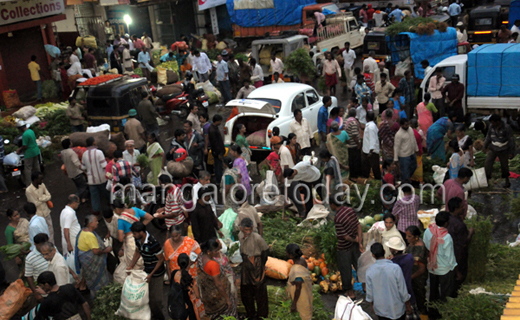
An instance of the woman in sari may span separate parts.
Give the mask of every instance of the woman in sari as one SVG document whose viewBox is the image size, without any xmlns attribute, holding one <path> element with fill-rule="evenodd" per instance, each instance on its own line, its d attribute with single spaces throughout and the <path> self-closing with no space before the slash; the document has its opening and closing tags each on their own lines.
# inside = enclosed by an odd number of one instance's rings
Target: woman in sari
<svg viewBox="0 0 520 320">
<path fill-rule="evenodd" d="M 406 230 L 406 239 L 409 244 L 404 253 L 409 253 L 413 255 L 415 262 L 412 271 L 412 286 L 416 299 L 416 304 L 421 314 L 427 314 L 426 303 L 426 286 L 428 278 L 428 273 L 426 268 L 427 264 L 427 259 L 428 253 L 424 243 L 421 237 L 421 230 L 416 226 L 409 226 Z"/>
<path fill-rule="evenodd" d="M 387 213 L 383 215 L 384 226 L 385 224 L 385 229 L 382 234 L 382 242 L 385 252 L 385 258 L 388 258 L 392 256 L 390 250 L 386 245 L 390 238 L 395 237 L 400 237 L 403 242 L 405 237 L 401 233 L 397 228 L 396 225 L 396 217 L 391 213 Z"/>
<path fill-rule="evenodd" d="M 164 251 L 168 274 L 170 281 L 174 271 L 182 269 L 180 264 L 179 259 L 182 254 L 189 255 L 191 263 L 186 268 L 187 271 L 193 279 L 193 292 L 190 293 L 190 300 L 194 307 L 197 318 L 198 320 L 205 315 L 204 306 L 201 301 L 196 279 L 197 277 L 197 270 L 196 263 L 199 259 L 201 252 L 199 245 L 196 241 L 189 237 L 182 235 L 185 229 L 184 223 L 179 225 L 172 225 L 170 232 L 170 237 L 164 244 Z"/>
<path fill-rule="evenodd" d="M 325 187 L 321 191 L 322 199 L 329 199 L 329 196 L 344 191 L 340 186 L 342 185 L 342 174 L 338 160 L 328 151 L 329 150 L 324 149 L 320 151 L 319 156 L 321 161 L 324 165 L 323 178 L 323 183 Z"/>
<path fill-rule="evenodd" d="M 235 143 L 240 146 L 241 150 L 242 148 L 242 153 L 247 163 L 250 163 L 251 159 L 251 151 L 248 143 L 245 136 L 246 130 L 246 128 L 244 124 L 240 124 L 237 126 L 238 132 L 238 133 L 235 139 Z"/>
<path fill-rule="evenodd" d="M 433 119 L 432 110 L 435 114 L 437 112 L 434 104 L 430 100 L 431 96 L 430 93 L 425 93 L 424 97 L 424 101 L 417 105 L 417 112 L 419 127 L 426 133 L 431 125 L 433 124 Z"/>
<path fill-rule="evenodd" d="M 469 135 L 465 135 L 465 125 L 460 125 L 455 128 L 455 132 L 459 147 L 464 153 L 464 167 L 473 167 L 474 165 L 473 141 Z"/>
<path fill-rule="evenodd" d="M 465 156 L 463 152 L 459 147 L 458 140 L 454 139 L 449 142 L 449 146 L 452 150 L 452 152 L 453 152 L 447 165 L 449 172 L 450 179 L 456 179 L 458 176 L 459 170 L 463 167 L 464 167 L 465 160 Z"/>
<path fill-rule="evenodd" d="M 294 263 L 291 267 L 288 278 L 287 289 L 292 299 L 291 312 L 298 312 L 302 320 L 308 320 L 312 319 L 313 307 L 313 297 L 312 286 L 313 284 L 310 272 L 308 268 L 307 263 L 302 257 L 303 254 L 299 246 L 295 244 L 289 244 L 286 248 L 286 253 L 289 259 L 292 259 Z"/>
<path fill-rule="evenodd" d="M 239 183 L 240 175 L 235 167 L 233 169 L 233 159 L 230 157 L 224 157 L 223 163 L 226 168 L 223 175 L 222 186 L 224 186 L 224 192 L 225 190 L 224 199 L 224 210 L 227 210 L 228 208 L 232 208 L 234 212 L 238 212 L 239 205 L 236 200 L 235 202 L 232 195 L 231 190 L 235 184 Z"/>
<path fill-rule="evenodd" d="M 241 176 L 241 183 L 244 187 L 248 197 L 251 193 L 250 179 L 246 161 L 242 154 L 242 149 L 236 144 L 230 147 L 230 155 L 235 158 L 234 163 L 234 168 L 236 168 L 238 172 Z"/>
<path fill-rule="evenodd" d="M 190 259 L 188 255 L 183 253 L 178 256 L 177 262 L 180 268 L 180 269 L 174 271 L 172 281 L 180 285 L 183 293 L 183 298 L 188 316 L 185 320 L 200 320 L 200 316 L 196 313 L 196 309 L 193 303 L 193 297 L 198 293 L 198 289 L 194 280 L 195 280 L 188 271 L 188 268 L 190 264 Z M 180 319 L 180 316 L 176 317 L 173 315 L 175 319 Z"/>
<path fill-rule="evenodd" d="M 326 145 L 328 150 L 338 161 L 340 167 L 344 170 L 348 170 L 348 148 L 346 143 L 349 138 L 349 136 L 346 131 L 340 129 L 338 122 L 334 121 L 331 124 L 331 131 L 328 135 Z"/>
<path fill-rule="evenodd" d="M 412 181 L 417 181 L 422 184 L 423 182 L 423 164 L 422 160 L 423 152 L 423 146 L 425 142 L 423 135 L 418 123 L 417 119 L 414 118 L 410 120 L 410 125 L 413 129 L 414 134 L 416 142 L 418 146 L 418 152 L 416 156 L 417 168 L 411 178 Z"/>
<path fill-rule="evenodd" d="M 437 159 L 444 161 L 446 160 L 444 137 L 447 133 L 449 139 L 451 139 L 451 134 L 453 130 L 453 124 L 449 117 L 442 117 L 431 125 L 427 131 L 426 137 L 427 139 L 427 148 L 432 160 Z"/>
<path fill-rule="evenodd" d="M 403 117 L 406 118 L 405 105 L 405 99 L 402 95 L 402 90 L 398 88 L 394 90 L 392 98 L 388 100 L 393 102 L 393 109 L 394 113 L 393 120 L 396 121 Z M 389 108 L 388 105 L 387 108 Z"/>
<path fill-rule="evenodd" d="M 297 137 L 295 133 L 291 133 L 288 135 L 288 139 L 289 143 L 288 143 L 287 147 L 291 153 L 291 155 L 295 164 L 301 161 L 301 147 L 297 141 Z"/>
<path fill-rule="evenodd" d="M 237 317 L 236 306 L 237 308 L 237 302 L 231 291 L 231 284 L 226 276 L 226 272 L 222 266 L 214 259 L 220 256 L 220 244 L 218 240 L 214 238 L 202 244 L 202 257 L 197 261 L 198 269 L 198 275 L 197 279 L 201 295 L 202 301 L 204 304 L 207 316 L 211 319 L 219 319 L 223 316 L 232 316 Z"/>
<path fill-rule="evenodd" d="M 114 211 L 118 216 L 118 239 L 123 245 L 123 246 L 119 253 L 119 257 L 124 256 L 119 260 L 128 266 L 131 265 L 134 253 L 136 249 L 135 239 L 130 229 L 133 223 L 138 221 L 142 218 L 144 218 L 143 222 L 146 226 L 154 218 L 148 213 L 135 207 L 130 208 L 126 208 L 124 203 L 121 200 L 117 199 L 113 202 Z M 142 270 L 144 267 L 144 263 L 141 256 L 138 261 L 134 266 L 134 270 Z"/>
<path fill-rule="evenodd" d="M 229 260 L 226 254 L 222 253 L 222 240 L 219 239 L 219 249 L 218 253 L 214 258 L 215 261 L 218 262 L 224 271 L 227 278 L 230 283 L 231 287 L 231 293 L 234 297 L 234 301 L 238 301 L 238 297 L 237 293 L 236 284 L 235 273 L 231 266 L 229 262 Z"/>
<path fill-rule="evenodd" d="M 7 209 L 6 214 L 9 220 L 9 223 L 5 230 L 5 236 L 8 244 L 21 244 L 25 242 L 29 242 L 29 222 L 26 218 L 21 218 L 19 213 L 17 210 Z"/>
<path fill-rule="evenodd" d="M 107 267 L 107 254 L 112 251 L 112 247 L 105 247 L 103 240 L 101 238 L 95 231 L 99 223 L 95 215 L 88 215 L 85 219 L 85 226 L 80 232 L 77 237 L 75 247 L 75 257 L 76 273 L 81 275 L 86 282 L 87 287 L 90 289 L 91 296 L 94 297 L 98 291 L 110 282 L 110 277 L 106 267 Z"/>
<path fill-rule="evenodd" d="M 394 144 L 395 132 L 392 128 L 394 122 L 393 117 L 394 114 L 392 109 L 385 109 L 382 115 L 382 120 L 379 126 L 379 132 L 378 130 L 379 139 L 381 142 L 381 148 L 383 159 L 394 159 Z"/>
<path fill-rule="evenodd" d="M 151 179 L 147 182 L 154 185 L 158 185 L 158 177 L 165 162 L 165 156 L 164 151 L 161 146 L 155 134 L 151 133 L 148 137 L 147 152 L 149 158 L 150 164 L 149 164 L 151 172 Z"/>
<path fill-rule="evenodd" d="M 334 121 L 338 123 L 339 125 L 339 111 L 340 111 L 339 107 L 335 107 L 331 109 L 329 117 L 326 124 L 327 128 L 327 134 L 329 134 L 331 130 L 331 125 Z M 341 119 L 341 123 L 342 125 L 342 121 Z"/>
</svg>

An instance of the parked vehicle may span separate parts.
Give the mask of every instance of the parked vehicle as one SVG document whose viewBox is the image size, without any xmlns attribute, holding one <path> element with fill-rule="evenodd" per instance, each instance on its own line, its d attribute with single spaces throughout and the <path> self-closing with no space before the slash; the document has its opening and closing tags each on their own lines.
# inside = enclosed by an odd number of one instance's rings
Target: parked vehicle
<svg viewBox="0 0 520 320">
<path fill-rule="evenodd" d="M 126 121 L 128 117 L 128 110 L 135 109 L 141 100 L 141 92 L 148 91 L 147 87 L 148 81 L 144 78 L 136 78 L 126 79 L 120 78 L 109 83 L 89 87 L 87 93 L 87 100 L 88 126 L 98 126 L 105 123 L 110 124 L 112 132 L 123 132 Z"/>
<path fill-rule="evenodd" d="M 20 160 L 17 165 L 11 165 L 3 164 L 2 169 L 4 174 L 3 176 L 7 178 L 11 177 L 17 181 L 23 187 L 27 187 L 26 183 L 30 183 L 30 181 L 24 183 L 23 179 L 25 167 L 24 166 L 24 153 L 19 154 Z M 4 144 L 7 145 L 11 144 L 11 143 L 19 148 L 22 147 L 22 134 L 16 136 L 12 142 L 8 140 L 4 140 Z M 40 170 L 43 173 L 45 170 L 44 162 L 40 152 L 39 158 Z"/>
<path fill-rule="evenodd" d="M 517 84 L 518 74 L 518 69 L 520 66 L 520 44 L 486 44 L 477 48 L 465 55 L 456 55 L 445 59 L 433 67 L 422 82 L 421 87 L 424 93 L 428 86 L 430 78 L 434 75 L 435 69 L 439 67 L 444 69 L 443 73 L 446 79 L 446 84 L 450 82 L 453 74 L 458 74 L 460 78 L 460 82 L 465 85 L 465 94 L 462 103 L 466 113 L 473 112 L 483 112 L 488 113 L 494 110 L 503 110 L 507 109 L 517 111 L 520 107 L 520 88 Z"/>
<path fill-rule="evenodd" d="M 225 145 L 230 145 L 235 139 L 238 132 L 237 126 L 243 123 L 246 127 L 246 133 L 251 134 L 265 129 L 265 143 L 250 146 L 253 152 L 266 151 L 271 151 L 270 141 L 272 128 L 276 126 L 280 129 L 280 134 L 286 136 L 290 133 L 289 125 L 294 120 L 293 111 L 298 108 L 302 110 L 303 116 L 308 121 L 313 132 L 318 132 L 317 122 L 319 110 L 323 104 L 322 99 L 318 94 L 314 88 L 308 85 L 296 83 L 281 83 L 262 86 L 249 94 L 248 99 L 229 101 L 227 107 L 237 107 L 238 115 L 237 115 L 225 123 L 224 132 L 224 139 Z M 337 99 L 332 96 L 332 104 L 331 108 L 338 105 Z"/>
<path fill-rule="evenodd" d="M 332 3 L 323 3 L 317 4 L 312 0 L 302 0 L 297 3 L 287 0 L 272 0 L 272 7 L 263 7 L 260 1 L 256 8 L 254 1 L 248 1 L 247 7 L 237 7 L 237 1 L 227 1 L 227 7 L 231 17 L 234 38 L 254 38 L 265 37 L 266 34 L 277 35 L 281 32 L 290 30 L 297 31 L 302 28 L 305 29 L 314 28 L 315 21 L 313 20 L 315 11 L 323 12 L 338 13 L 340 12 L 337 6 Z M 309 5 L 300 5 L 305 3 Z"/>
<path fill-rule="evenodd" d="M 468 41 L 473 44 L 496 43 L 499 29 L 503 25 L 508 25 L 509 13 L 509 7 L 497 5 L 488 5 L 484 6 L 480 6 L 470 11 L 469 18 L 469 23 L 467 31 L 468 37 Z"/>
</svg>

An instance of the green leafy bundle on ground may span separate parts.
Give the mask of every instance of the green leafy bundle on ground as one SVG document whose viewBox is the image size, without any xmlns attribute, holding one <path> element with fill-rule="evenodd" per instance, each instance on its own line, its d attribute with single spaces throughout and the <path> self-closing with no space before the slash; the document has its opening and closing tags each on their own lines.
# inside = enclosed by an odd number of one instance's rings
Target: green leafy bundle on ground
<svg viewBox="0 0 520 320">
<path fill-rule="evenodd" d="M 326 262 L 330 273 L 333 271 L 337 270 L 337 237 L 334 223 L 330 222 L 320 228 L 314 237 L 314 242 L 315 246 L 319 248 L 320 252 L 324 253 Z"/>
<path fill-rule="evenodd" d="M 402 22 L 394 23 L 387 28 L 386 30 L 386 34 L 391 36 L 395 36 L 402 32 L 415 32 L 418 26 L 422 24 L 422 25 L 426 25 L 429 23 L 434 23 L 433 19 L 429 18 L 417 17 L 419 18 L 408 18 L 403 20 Z"/>
<path fill-rule="evenodd" d="M 304 77 L 311 77 L 315 75 L 316 69 L 308 51 L 304 48 L 300 48 L 292 52 L 284 61 L 285 66 L 287 70 L 291 72 L 292 74 L 297 75 L 301 78 Z"/>
<path fill-rule="evenodd" d="M 487 264 L 489 256 L 489 249 L 491 237 L 492 236 L 493 224 L 489 218 L 478 217 L 466 220 L 468 228 L 475 228 L 475 233 L 472 238 L 469 249 L 468 274 L 466 281 L 469 282 L 477 282 L 483 280 L 487 273 Z"/>
<path fill-rule="evenodd" d="M 95 306 L 92 310 L 92 319 L 103 320 L 124 320 L 125 318 L 115 315 L 115 313 L 120 306 L 121 300 L 122 285 L 116 282 L 112 282 L 97 292 L 95 300 L 93 304 Z"/>
<path fill-rule="evenodd" d="M 43 98 L 48 99 L 52 98 L 56 98 L 58 94 L 58 92 L 56 84 L 54 80 L 44 80 L 42 84 L 42 92 Z"/>
</svg>

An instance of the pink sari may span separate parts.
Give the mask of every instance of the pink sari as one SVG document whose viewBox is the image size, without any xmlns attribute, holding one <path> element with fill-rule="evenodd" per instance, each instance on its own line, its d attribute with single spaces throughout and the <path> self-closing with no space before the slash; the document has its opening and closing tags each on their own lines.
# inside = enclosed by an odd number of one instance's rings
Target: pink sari
<svg viewBox="0 0 520 320">
<path fill-rule="evenodd" d="M 429 127 L 433 124 L 433 118 L 431 113 L 426 107 L 422 101 L 421 103 L 417 105 L 417 109 L 418 119 L 419 126 L 424 133 L 426 133 L 427 132 Z"/>
</svg>

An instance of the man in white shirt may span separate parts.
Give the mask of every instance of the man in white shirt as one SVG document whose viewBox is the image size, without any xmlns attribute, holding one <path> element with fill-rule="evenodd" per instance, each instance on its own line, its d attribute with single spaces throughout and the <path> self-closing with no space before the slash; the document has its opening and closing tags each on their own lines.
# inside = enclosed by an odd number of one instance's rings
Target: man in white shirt
<svg viewBox="0 0 520 320">
<path fill-rule="evenodd" d="M 514 24 L 511 29 L 511 33 L 514 34 L 515 32 L 519 34 L 519 36 L 515 39 L 516 43 L 519 43 L 520 41 L 520 20 L 515 20 Z"/>
<path fill-rule="evenodd" d="M 382 61 L 378 63 L 378 68 L 374 73 L 374 83 L 376 83 L 379 81 L 381 81 L 381 74 L 384 73 L 387 75 L 387 80 L 390 76 L 389 70 L 386 67 L 386 66 L 385 62 Z"/>
<path fill-rule="evenodd" d="M 290 125 L 290 132 L 296 134 L 297 143 L 300 145 L 302 155 L 311 155 L 311 143 L 313 138 L 313 134 L 309 122 L 303 116 L 301 109 L 296 109 L 293 111 L 294 119 Z"/>
<path fill-rule="evenodd" d="M 455 1 L 453 1 L 448 8 L 448 13 L 449 13 L 452 26 L 453 27 L 455 28 L 458 22 L 458 18 L 461 13 L 461 6 Z"/>
<path fill-rule="evenodd" d="M 381 174 L 379 162 L 379 154 L 380 150 L 378 132 L 378 128 L 374 121 L 375 117 L 374 112 L 368 111 L 366 117 L 367 123 L 364 130 L 364 134 L 362 150 L 363 177 L 369 178 L 371 169 L 373 171 L 374 179 L 381 180 Z"/>
<path fill-rule="evenodd" d="M 79 223 L 76 215 L 76 211 L 80 204 L 80 200 L 78 196 L 74 194 L 69 195 L 67 205 L 62 211 L 60 215 L 60 222 L 62 237 L 62 245 L 63 249 L 62 251 L 65 256 L 73 252 L 76 242 L 77 236 L 81 230 L 81 227 Z"/>
<path fill-rule="evenodd" d="M 65 285 L 71 283 L 69 273 L 70 275 L 69 269 L 70 270 L 63 256 L 59 253 L 51 242 L 46 242 L 40 246 L 40 251 L 43 256 L 48 262 L 48 270 L 54 273 L 56 280 L 56 284 L 59 286 Z M 76 274 L 72 272 L 74 279 L 79 283 L 79 278 Z"/>
<path fill-rule="evenodd" d="M 87 151 L 83 154 L 82 161 L 82 169 L 87 172 L 88 183 L 91 197 L 92 210 L 95 215 L 99 215 L 101 208 L 101 197 L 109 198 L 108 192 L 106 188 L 107 180 L 105 174 L 106 160 L 102 151 L 97 149 L 96 143 L 94 137 L 90 137 L 86 139 Z"/>
<path fill-rule="evenodd" d="M 348 85 L 352 80 L 352 76 L 356 54 L 354 50 L 350 49 L 350 42 L 345 42 L 345 49 L 342 54 L 344 61 L 344 67 L 346 82 Z M 346 87 L 344 87 L 344 92 L 346 91 Z"/>
<path fill-rule="evenodd" d="M 198 114 L 199 110 L 197 105 L 194 104 L 186 120 L 191 121 L 194 130 L 201 134 L 203 134 L 200 121 Z"/>
<path fill-rule="evenodd" d="M 240 89 L 237 94 L 236 99 L 247 99 L 250 93 L 256 89 L 255 87 L 251 85 L 251 81 L 248 79 L 244 79 L 243 81 L 243 85 L 245 85 L 241 88 Z"/>
<path fill-rule="evenodd" d="M 274 72 L 276 73 L 273 73 L 273 83 L 283 83 L 285 82 L 281 77 L 280 79 L 280 74 L 278 72 Z"/>
<path fill-rule="evenodd" d="M 123 62 L 123 67 L 124 71 L 129 72 L 133 72 L 134 68 L 133 67 L 132 57 L 130 53 L 130 48 L 129 44 L 125 44 L 124 47 L 122 54 Z"/>
<path fill-rule="evenodd" d="M 396 134 L 394 140 L 394 162 L 398 162 L 401 175 L 401 181 L 404 183 L 409 183 L 411 178 L 417 167 L 416 153 L 419 151 L 413 130 L 409 125 L 409 120 L 405 118 L 400 118 L 400 129 Z"/>
<path fill-rule="evenodd" d="M 282 171 L 288 168 L 292 168 L 295 164 L 290 151 L 283 143 L 282 138 L 278 136 L 274 136 L 271 140 L 271 146 L 273 146 L 274 150 L 278 149 L 278 153 L 280 157 L 280 163 L 281 169 Z"/>
<path fill-rule="evenodd" d="M 359 122 L 361 126 L 361 129 L 364 129 L 368 121 L 367 119 L 368 105 L 368 99 L 364 96 L 361 100 L 361 105 L 356 108 L 356 118 Z"/>
<path fill-rule="evenodd" d="M 271 67 L 272 75 L 273 73 L 273 76 L 276 71 L 279 75 L 283 75 L 284 67 L 284 65 L 281 59 L 277 58 L 275 52 L 272 52 L 271 57 L 270 63 Z"/>
<path fill-rule="evenodd" d="M 43 256 L 39 250 L 43 244 L 49 241 L 48 234 L 44 233 L 39 233 L 30 239 L 33 244 L 31 251 L 27 256 L 25 260 L 25 270 L 24 275 L 27 279 L 30 288 L 34 294 L 37 301 L 41 302 L 43 298 L 36 289 L 35 281 L 42 272 L 48 271 L 48 262 Z"/>
<path fill-rule="evenodd" d="M 435 75 L 430 78 L 430 82 L 429 84 L 428 91 L 431 94 L 432 102 L 438 110 L 438 114 L 433 115 L 436 121 L 439 117 L 444 117 L 444 104 L 442 90 L 444 86 L 446 80 L 443 75 L 443 71 L 441 67 L 437 67 L 435 71 Z"/>
<path fill-rule="evenodd" d="M 305 218 L 313 206 L 313 198 L 312 191 L 315 185 L 320 183 L 321 179 L 321 172 L 313 165 L 311 161 L 301 161 L 292 168 L 283 170 L 284 177 L 292 181 L 288 190 L 288 196 L 296 207 L 301 218 Z M 304 207 L 300 195 L 298 191 L 301 186 L 302 188 L 305 200 Z"/>
<path fill-rule="evenodd" d="M 153 44 L 152 39 L 148 36 L 146 32 L 143 32 L 143 35 L 141 39 L 143 42 L 146 48 L 150 50 L 153 46 Z"/>
<path fill-rule="evenodd" d="M 210 184 L 211 175 L 209 172 L 205 171 L 200 171 L 199 174 L 199 182 L 193 186 L 192 195 L 192 201 L 193 205 L 192 210 L 195 209 L 195 204 L 197 203 L 198 199 L 198 192 L 202 187 L 207 185 Z M 212 194 L 212 196 L 209 202 L 213 212 L 217 217 L 217 212 L 215 203 L 213 197 L 214 199 L 214 194 Z M 212 191 L 217 190 L 214 188 L 209 188 L 211 192 Z"/>
<path fill-rule="evenodd" d="M 369 57 L 364 60 L 363 63 L 363 70 L 366 70 L 366 67 L 368 64 L 370 73 L 375 73 L 378 68 L 378 66 L 377 62 L 374 57 L 375 57 L 375 53 L 374 51 L 370 51 L 369 53 Z"/>
<path fill-rule="evenodd" d="M 33 203 L 36 207 L 37 211 L 36 212 L 37 215 L 44 218 L 48 226 L 49 235 L 50 239 L 54 239 L 54 233 L 52 219 L 50 215 L 51 211 L 47 202 L 51 200 L 51 195 L 43 182 L 43 174 L 40 172 L 33 172 L 31 176 L 32 183 L 27 187 L 26 192 L 26 197 L 28 202 Z"/>
<path fill-rule="evenodd" d="M 47 223 L 44 218 L 40 217 L 41 216 L 36 215 L 36 210 L 37 212 L 36 206 L 32 203 L 29 202 L 24 205 L 24 210 L 29 218 L 29 225 L 28 229 L 29 237 L 29 241 L 31 244 L 31 250 L 35 249 L 34 237 L 39 234 L 47 234 L 47 242 L 50 233 L 48 227 Z"/>
<path fill-rule="evenodd" d="M 199 50 L 194 50 L 193 53 L 194 57 L 193 58 L 193 67 L 194 71 L 197 71 L 198 75 L 199 82 L 204 82 L 208 80 L 209 80 L 209 76 L 212 69 L 212 65 L 206 53 L 198 51 Z"/>
</svg>

